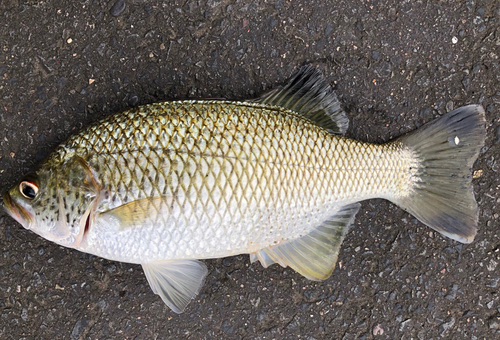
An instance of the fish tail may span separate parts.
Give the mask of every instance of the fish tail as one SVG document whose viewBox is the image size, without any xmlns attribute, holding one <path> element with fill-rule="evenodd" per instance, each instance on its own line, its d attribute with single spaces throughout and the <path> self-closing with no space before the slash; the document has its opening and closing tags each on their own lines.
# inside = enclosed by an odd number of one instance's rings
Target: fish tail
<svg viewBox="0 0 500 340">
<path fill-rule="evenodd" d="M 456 109 L 429 123 L 417 130 L 396 140 L 411 150 L 418 160 L 418 168 L 414 177 L 414 183 L 408 196 L 394 201 L 425 224 L 446 236 L 463 243 L 468 243 L 472 242 L 477 232 L 478 210 L 472 187 L 472 167 L 484 143 L 486 131 L 485 116 L 484 109 L 479 105 L 470 105 Z"/>
</svg>

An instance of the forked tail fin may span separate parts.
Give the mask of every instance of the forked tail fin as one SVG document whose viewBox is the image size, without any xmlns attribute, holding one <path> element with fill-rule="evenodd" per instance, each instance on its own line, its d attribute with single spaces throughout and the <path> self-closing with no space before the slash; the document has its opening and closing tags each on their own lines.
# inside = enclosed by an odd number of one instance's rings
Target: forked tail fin
<svg viewBox="0 0 500 340">
<path fill-rule="evenodd" d="M 471 183 L 472 177 L 472 167 L 484 142 L 486 131 L 485 117 L 484 109 L 479 105 L 469 105 L 450 112 L 438 119 L 425 125 L 414 132 L 399 138 L 396 142 L 400 142 L 412 150 L 417 157 L 420 165 L 416 177 L 416 183 L 411 194 L 405 198 L 394 201 L 425 224 L 446 236 L 463 243 L 468 243 L 472 242 L 477 232 L 478 210 Z"/>
</svg>

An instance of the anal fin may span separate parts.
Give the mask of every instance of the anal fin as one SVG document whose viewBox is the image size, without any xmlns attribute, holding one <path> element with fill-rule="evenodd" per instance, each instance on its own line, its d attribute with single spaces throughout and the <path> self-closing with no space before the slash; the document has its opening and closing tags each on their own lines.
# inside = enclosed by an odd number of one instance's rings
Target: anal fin
<svg viewBox="0 0 500 340">
<path fill-rule="evenodd" d="M 182 313 L 191 300 L 198 294 L 203 284 L 208 271 L 206 266 L 202 262 L 195 260 L 161 260 L 142 264 L 146 277 L 154 293 L 159 295 L 166 304 L 176 313 Z"/>
<path fill-rule="evenodd" d="M 288 241 L 278 245 L 269 247 L 250 254 L 250 258 L 252 262 L 259 260 L 264 267 L 277 263 L 284 267 L 290 267 L 305 277 L 312 280 L 323 280 L 329 277 L 334 270 L 341 244 L 360 207 L 359 203 L 345 206 L 315 229 L 308 234 L 298 239 Z"/>
</svg>

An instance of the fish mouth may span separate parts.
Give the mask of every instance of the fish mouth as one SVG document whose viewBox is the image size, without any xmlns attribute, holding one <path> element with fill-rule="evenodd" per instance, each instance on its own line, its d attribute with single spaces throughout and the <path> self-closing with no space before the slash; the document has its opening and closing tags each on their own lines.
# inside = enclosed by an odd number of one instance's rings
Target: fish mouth
<svg viewBox="0 0 500 340">
<path fill-rule="evenodd" d="M 24 208 L 15 202 L 7 191 L 3 196 L 4 205 L 4 209 L 10 216 L 27 229 L 31 229 L 29 228 L 33 220 L 32 215 Z"/>
</svg>

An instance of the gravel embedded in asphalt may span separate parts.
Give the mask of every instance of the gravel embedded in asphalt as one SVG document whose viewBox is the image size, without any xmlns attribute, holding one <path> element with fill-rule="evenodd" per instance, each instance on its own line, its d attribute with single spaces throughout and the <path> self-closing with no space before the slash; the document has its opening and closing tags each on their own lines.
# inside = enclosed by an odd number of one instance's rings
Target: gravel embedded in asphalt
<svg viewBox="0 0 500 340">
<path fill-rule="evenodd" d="M 248 255 L 207 261 L 209 271 L 205 286 L 183 315 L 174 314 L 150 289 L 140 266 L 113 262 L 55 245 L 26 230 L 5 214 L 0 213 L 0 339 L 124 339 L 171 338 L 210 339 L 218 338 L 297 339 L 493 339 L 500 336 L 499 270 L 500 256 L 499 220 L 500 88 L 500 4 L 496 1 L 284 1 L 215 0 L 201 1 L 77 1 L 5 0 L 0 2 L 0 190 L 1 194 L 32 169 L 62 141 L 91 122 L 133 106 L 172 99 L 223 98 L 234 100 L 254 97 L 286 79 L 302 63 L 316 64 L 332 83 L 350 119 L 349 137 L 371 142 L 384 142 L 414 129 L 452 109 L 468 104 L 483 104 L 489 132 L 475 168 L 474 190 L 480 209 L 478 234 L 474 242 L 466 246 L 442 237 L 399 208 L 381 199 L 364 202 L 342 247 L 337 267 L 331 278 L 323 282 L 311 282 L 290 269 L 275 265 L 265 269 L 258 263 L 250 265 Z"/>
</svg>

